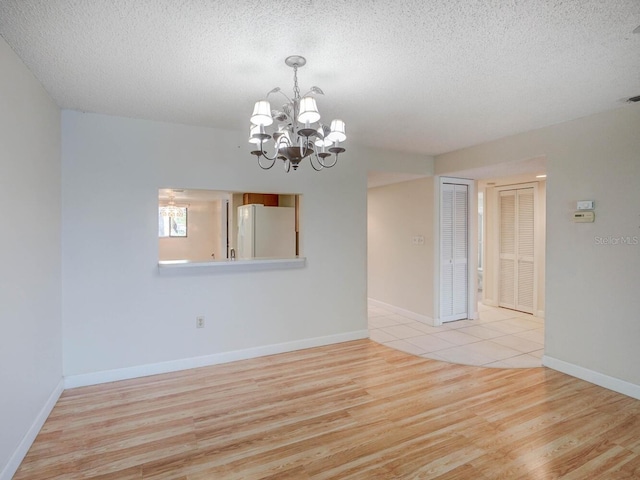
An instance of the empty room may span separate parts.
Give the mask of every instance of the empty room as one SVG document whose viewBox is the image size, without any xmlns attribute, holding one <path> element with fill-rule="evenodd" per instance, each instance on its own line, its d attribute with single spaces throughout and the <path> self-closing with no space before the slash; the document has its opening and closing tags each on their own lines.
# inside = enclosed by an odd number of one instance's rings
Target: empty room
<svg viewBox="0 0 640 480">
<path fill-rule="evenodd" d="M 571 479 L 640 478 L 640 4 L 637 0 L 329 1 L 0 0 L 0 188 L 5 204 L 0 303 L 0 480 L 39 479 Z"/>
</svg>

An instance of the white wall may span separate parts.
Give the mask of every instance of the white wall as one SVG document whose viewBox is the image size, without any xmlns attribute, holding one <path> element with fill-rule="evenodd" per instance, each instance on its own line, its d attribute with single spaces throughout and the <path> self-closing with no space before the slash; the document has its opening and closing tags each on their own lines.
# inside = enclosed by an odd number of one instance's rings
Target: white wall
<svg viewBox="0 0 640 480">
<path fill-rule="evenodd" d="M 39 426 L 48 413 L 48 406 L 60 392 L 62 373 L 61 309 L 60 214 L 60 111 L 37 81 L 5 42 L 0 38 L 0 156 L 1 165 L 0 190 L 5 205 L 0 240 L 1 285 L 0 290 L 0 383 L 2 390 L 0 397 L 0 478 L 10 478 L 19 464 Z"/>
<path fill-rule="evenodd" d="M 182 259 L 194 261 L 212 261 L 212 253 L 215 253 L 215 259 L 224 259 L 226 255 L 226 248 L 222 249 L 221 238 L 221 200 L 207 202 L 199 201 L 190 201 L 187 210 L 187 237 L 163 237 L 158 239 L 160 260 L 178 260 Z"/>
<path fill-rule="evenodd" d="M 435 172 L 446 172 L 547 155 L 546 320 L 545 355 L 561 362 L 571 371 L 588 372 L 594 379 L 602 376 L 640 387 L 640 349 L 637 344 L 640 337 L 640 295 L 640 245 L 605 244 L 603 239 L 640 236 L 640 105 L 632 104 L 614 110 L 439 156 L 435 162 Z M 596 200 L 596 221 L 592 224 L 576 224 L 571 221 L 577 200 Z"/>
<path fill-rule="evenodd" d="M 67 111 L 63 113 L 63 258 L 64 375 L 74 375 L 194 357 L 320 337 L 366 331 L 366 177 L 368 161 L 383 162 L 385 158 L 402 166 L 402 155 L 349 146 L 336 168 L 316 173 L 306 164 L 288 175 L 282 168 L 262 172 L 250 154 L 244 133 Z M 158 275 L 157 188 L 170 184 L 185 188 L 303 194 L 302 235 L 307 265 L 304 269 L 234 273 L 190 273 Z M 207 328 L 195 329 L 195 316 L 205 315 Z"/>
<path fill-rule="evenodd" d="M 392 152 L 386 152 L 375 149 L 362 149 L 363 153 L 367 152 L 365 158 L 367 171 L 379 174 L 384 173 L 390 174 L 389 178 L 394 178 L 394 174 L 401 176 L 404 174 L 412 174 L 424 176 L 432 176 L 434 173 L 434 157 L 430 156 L 406 153 Z"/>
<path fill-rule="evenodd" d="M 434 223 L 433 199 L 434 195 L 434 177 L 420 179 L 368 189 L 368 294 L 370 298 L 432 319 L 433 315 Z M 414 236 L 424 236 L 424 244 L 416 245 L 411 242 Z"/>
</svg>

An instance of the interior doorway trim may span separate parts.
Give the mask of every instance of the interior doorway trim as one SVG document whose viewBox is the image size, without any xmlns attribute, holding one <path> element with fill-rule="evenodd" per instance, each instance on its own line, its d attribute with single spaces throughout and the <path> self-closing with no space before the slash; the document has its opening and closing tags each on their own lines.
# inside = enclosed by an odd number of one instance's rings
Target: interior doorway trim
<svg viewBox="0 0 640 480">
<path fill-rule="evenodd" d="M 437 240 L 434 244 L 434 313 L 433 326 L 442 325 L 440 298 L 441 290 L 441 273 L 442 269 L 441 246 L 441 205 L 442 185 L 447 184 L 467 185 L 467 212 L 468 216 L 467 231 L 467 244 L 468 248 L 467 259 L 467 319 L 478 319 L 477 304 L 477 280 L 476 276 L 477 266 L 477 250 L 471 247 L 477 244 L 477 216 L 471 213 L 477 211 L 477 192 L 475 180 L 453 177 L 437 176 L 435 180 L 434 197 L 434 236 Z"/>
</svg>

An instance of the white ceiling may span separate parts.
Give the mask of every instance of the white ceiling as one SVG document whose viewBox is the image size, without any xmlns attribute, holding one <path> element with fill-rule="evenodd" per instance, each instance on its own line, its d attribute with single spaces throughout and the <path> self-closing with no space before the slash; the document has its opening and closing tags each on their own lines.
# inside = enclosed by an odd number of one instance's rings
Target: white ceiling
<svg viewBox="0 0 640 480">
<path fill-rule="evenodd" d="M 308 64 L 299 71 L 300 87 L 320 86 L 327 94 L 317 102 L 326 119 L 339 115 L 347 124 L 348 142 L 403 151 L 437 154 L 621 106 L 626 98 L 640 94 L 640 34 L 631 33 L 640 25 L 640 0 L 323 0 L 266 1 L 262 0 L 0 0 L 0 32 L 62 108 L 234 129 L 248 129 L 253 103 L 277 85 L 290 93 L 293 73 L 282 61 L 290 54 L 306 55 Z"/>
</svg>

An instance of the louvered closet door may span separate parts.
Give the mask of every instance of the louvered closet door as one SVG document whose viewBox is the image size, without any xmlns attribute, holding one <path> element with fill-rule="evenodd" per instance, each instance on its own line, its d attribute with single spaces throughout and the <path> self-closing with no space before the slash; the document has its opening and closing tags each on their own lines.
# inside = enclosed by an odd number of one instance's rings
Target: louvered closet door
<svg viewBox="0 0 640 480">
<path fill-rule="evenodd" d="M 499 305 L 508 308 L 515 309 L 516 247 L 516 190 L 500 191 L 500 208 L 499 263 L 500 285 L 499 294 L 500 298 Z"/>
<path fill-rule="evenodd" d="M 534 301 L 534 195 L 533 188 L 517 189 L 517 258 L 516 309 L 528 313 L 533 313 Z"/>
<path fill-rule="evenodd" d="M 467 318 L 468 274 L 468 185 L 444 184 L 441 187 L 440 231 L 441 243 L 440 319 L 444 322 Z"/>
<path fill-rule="evenodd" d="M 454 262 L 453 281 L 453 315 L 458 319 L 467 318 L 468 278 L 468 189 L 467 185 L 455 185 L 454 194 L 454 241 L 453 258 Z"/>
<path fill-rule="evenodd" d="M 499 305 L 505 307 L 533 314 L 534 282 L 534 196 L 533 187 L 515 190 L 501 191 L 499 199 L 500 223 L 499 248 Z"/>
<path fill-rule="evenodd" d="M 454 211 L 454 185 L 444 183 L 441 187 L 441 196 L 440 203 L 441 207 L 440 218 L 441 254 L 440 308 L 441 312 L 440 316 L 444 321 L 453 315 L 453 253 L 454 231 L 453 227 Z"/>
</svg>

